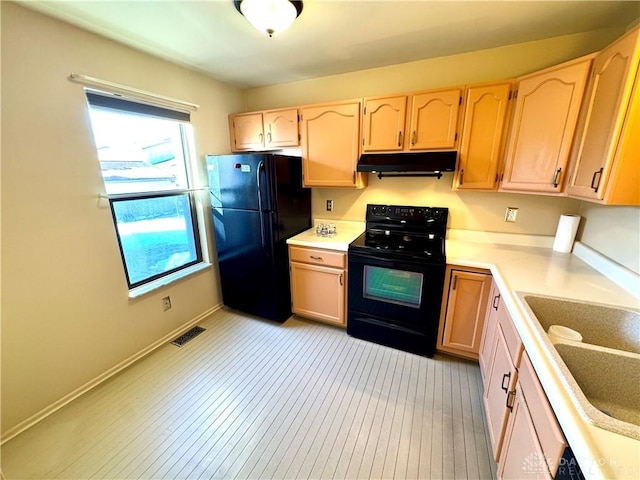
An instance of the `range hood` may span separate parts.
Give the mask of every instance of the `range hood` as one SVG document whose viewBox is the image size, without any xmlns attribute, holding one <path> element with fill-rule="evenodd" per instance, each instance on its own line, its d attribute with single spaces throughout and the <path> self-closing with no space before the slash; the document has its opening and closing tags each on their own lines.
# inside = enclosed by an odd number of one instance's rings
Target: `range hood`
<svg viewBox="0 0 640 480">
<path fill-rule="evenodd" d="M 455 171 L 457 151 L 440 151 L 436 152 L 402 153 L 370 154 L 362 154 L 355 169 L 359 172 L 370 172 L 377 173 L 379 178 L 386 176 L 427 176 L 441 178 L 443 172 L 451 172 Z"/>
</svg>

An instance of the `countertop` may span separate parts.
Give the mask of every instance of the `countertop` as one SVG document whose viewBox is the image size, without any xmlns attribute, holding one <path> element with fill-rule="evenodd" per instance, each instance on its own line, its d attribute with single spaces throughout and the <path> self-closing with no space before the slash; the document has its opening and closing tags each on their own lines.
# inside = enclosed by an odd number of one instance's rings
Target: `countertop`
<svg viewBox="0 0 640 480">
<path fill-rule="evenodd" d="M 316 219 L 314 222 L 314 228 L 305 231 L 288 239 L 286 243 L 293 245 L 327 249 L 347 252 L 349 244 L 364 232 L 365 226 L 364 222 L 346 221 L 339 221 Z M 319 236 L 316 232 L 315 228 L 318 223 L 332 223 L 336 225 L 336 236 Z"/>
<path fill-rule="evenodd" d="M 522 339 L 523 343 L 565 435 L 586 477 L 597 479 L 628 478 L 640 478 L 640 441 L 593 426 L 584 419 L 569 398 L 560 375 L 546 351 L 544 343 L 519 301 L 516 292 L 524 292 L 627 307 L 638 309 L 640 305 L 639 299 L 573 254 L 555 252 L 551 248 L 516 245 L 447 240 L 447 264 L 490 269 L 499 288 L 504 302 Z"/>
<path fill-rule="evenodd" d="M 552 250 L 553 237 L 528 237 L 499 234 L 461 235 L 449 232 L 446 244 L 447 264 L 489 269 L 500 290 L 504 303 L 512 318 L 561 426 L 561 427 L 587 479 L 640 478 L 640 441 L 593 426 L 584 419 L 569 398 L 559 373 L 551 361 L 543 341 L 515 293 L 524 292 L 640 309 L 640 295 L 636 276 L 632 275 L 633 285 L 624 288 L 591 266 L 575 254 L 556 252 Z M 317 237 L 315 230 L 309 230 L 289 240 L 290 244 L 347 251 L 348 244 L 363 231 L 364 225 L 352 221 L 352 228 L 342 228 L 338 225 L 338 236 L 330 238 Z M 478 237 L 482 241 L 468 241 Z M 638 296 L 632 295 L 630 291 L 637 292 Z"/>
</svg>

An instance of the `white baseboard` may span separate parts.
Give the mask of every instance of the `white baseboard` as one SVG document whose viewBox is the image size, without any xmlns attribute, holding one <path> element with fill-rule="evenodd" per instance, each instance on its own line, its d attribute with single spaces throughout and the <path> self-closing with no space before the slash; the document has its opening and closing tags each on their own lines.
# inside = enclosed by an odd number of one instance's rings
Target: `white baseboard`
<svg viewBox="0 0 640 480">
<path fill-rule="evenodd" d="M 169 333 L 152 344 L 126 359 L 97 377 L 78 388 L 60 399 L 12 428 L 3 434 L 0 440 L 0 446 L 55 412 L 98 385 L 105 381 L 163 345 L 190 329 L 209 315 L 222 308 L 223 304 L 218 304 L 193 319 L 187 323 Z"/>
</svg>

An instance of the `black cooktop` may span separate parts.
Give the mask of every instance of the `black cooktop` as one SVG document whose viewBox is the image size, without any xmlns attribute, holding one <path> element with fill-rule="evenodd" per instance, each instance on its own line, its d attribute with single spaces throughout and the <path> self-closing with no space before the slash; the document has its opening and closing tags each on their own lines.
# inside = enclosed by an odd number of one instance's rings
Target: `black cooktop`
<svg viewBox="0 0 640 480">
<path fill-rule="evenodd" d="M 356 252 L 369 255 L 380 255 L 393 258 L 401 258 L 406 257 L 415 258 L 434 263 L 442 263 L 446 262 L 445 247 L 445 239 L 448 214 L 448 209 L 441 207 L 420 207 L 367 204 L 366 231 L 349 245 L 349 252 Z"/>
</svg>

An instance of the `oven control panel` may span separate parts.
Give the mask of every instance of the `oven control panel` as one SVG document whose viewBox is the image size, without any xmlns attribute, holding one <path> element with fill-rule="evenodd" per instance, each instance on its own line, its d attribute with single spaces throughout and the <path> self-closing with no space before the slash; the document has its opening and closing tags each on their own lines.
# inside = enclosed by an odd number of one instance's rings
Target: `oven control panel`
<svg viewBox="0 0 640 480">
<path fill-rule="evenodd" d="M 448 213 L 448 208 L 439 207 L 403 206 L 389 205 L 368 204 L 367 209 L 366 222 L 387 221 L 396 222 L 409 221 L 412 223 L 442 223 L 446 225 Z"/>
</svg>

